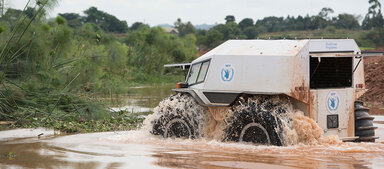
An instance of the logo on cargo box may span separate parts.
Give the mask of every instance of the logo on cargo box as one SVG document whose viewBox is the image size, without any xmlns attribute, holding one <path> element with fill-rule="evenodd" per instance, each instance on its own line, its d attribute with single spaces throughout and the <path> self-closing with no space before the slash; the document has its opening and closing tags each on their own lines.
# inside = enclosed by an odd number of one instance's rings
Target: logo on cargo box
<svg viewBox="0 0 384 169">
<path fill-rule="evenodd" d="M 221 78 L 223 82 L 228 82 L 232 81 L 232 80 L 234 76 L 234 67 L 230 64 L 225 64 L 225 65 L 221 70 Z"/>
<path fill-rule="evenodd" d="M 328 111 L 332 113 L 336 112 L 339 106 L 340 102 L 340 98 L 337 92 L 333 91 L 329 92 L 329 93 L 327 97 L 327 107 Z"/>
</svg>

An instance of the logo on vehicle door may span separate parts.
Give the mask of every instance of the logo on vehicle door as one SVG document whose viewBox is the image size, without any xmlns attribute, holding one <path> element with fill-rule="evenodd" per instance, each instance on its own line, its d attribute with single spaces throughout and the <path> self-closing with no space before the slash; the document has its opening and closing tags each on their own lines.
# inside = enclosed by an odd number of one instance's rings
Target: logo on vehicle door
<svg viewBox="0 0 384 169">
<path fill-rule="evenodd" d="M 337 92 L 333 91 L 329 92 L 329 93 L 327 97 L 327 108 L 329 112 L 333 113 L 337 111 L 340 103 L 340 98 Z"/>
<path fill-rule="evenodd" d="M 234 76 L 234 67 L 230 64 L 224 64 L 226 65 L 222 68 L 221 73 L 221 78 L 223 82 L 228 82 L 232 81 L 232 80 Z"/>
</svg>

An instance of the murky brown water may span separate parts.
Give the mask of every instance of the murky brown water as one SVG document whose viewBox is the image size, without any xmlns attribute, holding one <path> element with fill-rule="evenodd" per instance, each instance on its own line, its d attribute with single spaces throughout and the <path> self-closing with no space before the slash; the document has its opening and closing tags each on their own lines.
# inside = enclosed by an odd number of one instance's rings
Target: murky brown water
<svg viewBox="0 0 384 169">
<path fill-rule="evenodd" d="M 339 143 L 332 145 L 318 145 L 314 146 L 302 145 L 283 147 L 250 145 L 239 143 L 224 143 L 216 141 L 198 140 L 165 139 L 150 135 L 145 131 L 110 132 L 55 136 L 53 131 L 41 129 L 23 129 L 4 131 L 0 131 L 0 168 L 116 168 L 384 168 L 384 116 L 376 116 L 375 125 L 379 127 L 376 134 L 382 138 L 375 143 Z M 38 138 L 40 133 L 45 133 Z"/>
<path fill-rule="evenodd" d="M 384 168 L 384 116 L 376 116 L 374 124 L 379 127 L 375 134 L 381 138 L 375 143 L 335 143 L 330 145 L 325 143 L 316 146 L 304 145 L 299 145 L 283 147 L 269 146 L 258 146 L 240 143 L 225 143 L 217 141 L 203 140 L 164 139 L 154 136 L 143 130 L 136 131 L 114 132 L 96 133 L 69 135 L 59 135 L 52 130 L 38 129 L 24 129 L 0 131 L 0 168 Z M 117 108 L 130 109 L 134 112 L 140 112 L 150 110 L 157 105 L 159 101 L 169 95 L 171 86 L 164 86 L 159 88 L 155 87 L 134 88 L 133 92 L 125 95 Z"/>
<path fill-rule="evenodd" d="M 153 108 L 157 106 L 159 102 L 173 93 L 175 93 L 170 89 L 176 88 L 176 84 L 163 84 L 165 85 L 153 86 L 147 86 L 135 87 L 129 88 L 129 92 L 127 93 L 102 98 L 103 101 L 110 103 L 113 111 L 125 110 L 129 112 L 145 112 L 152 111 Z"/>
</svg>

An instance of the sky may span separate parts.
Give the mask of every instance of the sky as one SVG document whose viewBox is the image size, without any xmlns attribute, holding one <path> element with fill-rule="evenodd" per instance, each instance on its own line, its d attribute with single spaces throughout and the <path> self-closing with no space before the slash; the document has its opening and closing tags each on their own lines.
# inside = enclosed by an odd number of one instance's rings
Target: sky
<svg viewBox="0 0 384 169">
<path fill-rule="evenodd" d="M 356 15 L 360 15 L 363 19 L 368 10 L 369 5 L 368 0 L 59 0 L 59 4 L 50 12 L 50 17 L 55 17 L 59 13 L 67 13 L 72 12 L 82 14 L 84 10 L 88 9 L 89 7 L 94 6 L 103 11 L 113 15 L 122 20 L 126 20 L 130 26 L 135 22 L 142 22 L 154 26 L 161 24 L 173 24 L 179 17 L 183 22 L 190 21 L 195 25 L 202 24 L 210 24 L 225 23 L 224 17 L 233 14 L 238 22 L 245 18 L 251 18 L 255 21 L 263 18 L 267 16 L 284 16 L 313 15 L 317 15 L 323 7 L 331 7 L 335 12 L 332 16 L 336 16 L 341 13 L 346 13 Z M 22 9 L 28 0 L 5 0 L 5 6 L 13 8 Z M 380 3 L 384 5 L 384 0 L 379 0 Z"/>
</svg>

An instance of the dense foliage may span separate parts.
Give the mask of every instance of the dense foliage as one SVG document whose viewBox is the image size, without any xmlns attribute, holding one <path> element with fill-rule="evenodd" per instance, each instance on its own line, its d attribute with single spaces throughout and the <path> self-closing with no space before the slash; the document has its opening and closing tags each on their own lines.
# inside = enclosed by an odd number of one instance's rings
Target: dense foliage
<svg viewBox="0 0 384 169">
<path fill-rule="evenodd" d="M 120 22 L 113 16 L 92 8 L 86 10 L 84 19 L 79 19 L 78 15 L 71 15 L 72 19 L 68 20 L 69 15 L 63 15 L 47 20 L 45 14 L 48 4 L 54 1 L 44 0 L 32 7 L 28 6 L 23 10 L 9 9 L 0 19 L 0 67 L 0 120 L 15 121 L 17 125 L 26 126 L 36 124 L 71 131 L 73 130 L 62 126 L 69 122 L 81 125 L 87 122 L 86 126 L 99 124 L 113 130 L 114 123 L 106 125 L 111 119 L 119 118 L 121 122 L 126 122 L 130 126 L 126 119 L 132 119 L 131 116 L 119 115 L 109 112 L 107 108 L 95 100 L 91 100 L 95 94 L 102 94 L 123 92 L 127 86 L 137 84 L 183 80 L 183 75 L 165 76 L 164 64 L 176 62 L 189 61 L 197 57 L 196 39 L 192 34 L 184 37 L 166 33 L 163 29 L 158 27 L 150 28 L 145 25 L 137 25 L 131 29 L 127 28 L 125 22 Z M 100 16 L 106 21 L 99 22 Z"/>
<path fill-rule="evenodd" d="M 128 26 L 126 21 L 121 21 L 114 16 L 99 10 L 95 7 L 92 7 L 88 9 L 83 12 L 87 15 L 85 16 L 80 16 L 79 14 L 73 13 L 68 13 L 60 14 L 58 15 L 64 18 L 68 21 L 68 25 L 73 28 L 77 28 L 84 24 L 85 23 L 92 23 L 98 26 L 104 31 L 108 32 L 121 33 L 126 33 L 128 30 Z"/>
<path fill-rule="evenodd" d="M 282 17 L 271 16 L 255 21 L 251 18 L 245 18 L 237 23 L 234 15 L 229 15 L 224 18 L 225 23 L 216 25 L 208 30 L 196 30 L 190 22 L 183 23 L 179 18 L 173 26 L 179 31 L 179 36 L 183 37 L 187 34 L 195 34 L 197 38 L 197 46 L 201 49 L 211 49 L 229 39 L 244 39 L 267 38 L 349 38 L 355 38 L 359 44 L 365 47 L 373 47 L 380 46 L 383 44 L 380 39 L 384 39 L 379 32 L 383 32 L 384 26 L 384 20 L 381 11 L 381 3 L 377 0 L 369 0 L 370 7 L 361 25 L 359 23 L 360 16 L 357 16 L 345 13 L 332 17 L 331 14 L 335 12 L 330 8 L 322 8 L 320 12 L 316 15 L 297 16 L 297 17 L 292 16 Z M 316 32 L 317 35 L 313 36 L 305 36 L 286 37 L 282 35 L 286 32 L 293 32 L 296 31 L 303 32 L 301 31 Z M 353 35 L 341 37 L 342 36 L 329 36 L 329 33 L 339 32 L 340 30 L 349 32 L 353 30 L 360 33 L 358 36 Z M 265 36 L 279 32 L 280 36 L 271 37 Z"/>
</svg>

